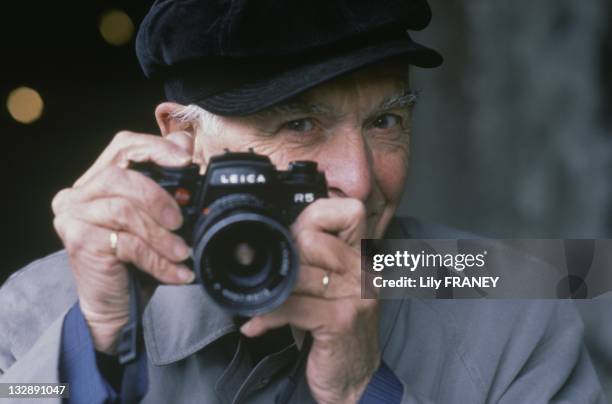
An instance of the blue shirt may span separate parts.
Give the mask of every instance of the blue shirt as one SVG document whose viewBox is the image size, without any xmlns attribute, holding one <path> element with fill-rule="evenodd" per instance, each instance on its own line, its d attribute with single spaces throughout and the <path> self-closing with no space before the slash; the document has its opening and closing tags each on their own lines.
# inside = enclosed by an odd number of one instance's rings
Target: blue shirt
<svg viewBox="0 0 612 404">
<path fill-rule="evenodd" d="M 102 356 L 96 354 L 91 336 L 78 302 L 68 311 L 63 324 L 59 366 L 60 380 L 70 384 L 70 397 L 67 402 L 79 404 L 84 403 L 133 403 L 138 401 L 146 394 L 147 386 L 146 355 L 139 355 L 137 362 L 138 370 L 136 380 L 123 380 L 132 384 L 130 391 L 135 393 L 135 397 L 126 397 L 118 392 L 107 380 L 111 378 L 111 375 L 104 375 L 99 371 L 105 367 L 100 366 L 100 360 Z"/>
<path fill-rule="evenodd" d="M 136 397 L 124 397 L 124 393 L 120 395 L 108 381 L 112 375 L 105 375 L 99 370 L 104 368 L 100 363 L 101 357 L 96 355 L 92 339 L 78 303 L 68 311 L 63 323 L 60 359 L 60 381 L 70 384 L 70 397 L 67 403 L 134 403 L 146 395 L 147 387 L 146 355 L 141 354 L 137 360 L 137 376 L 131 380 L 126 380 L 125 374 L 122 381 L 123 387 L 128 383 L 136 384 L 127 390 L 133 392 Z M 379 368 L 372 378 L 359 402 L 361 404 L 373 404 L 382 403 L 389 404 L 400 403 L 403 393 L 403 385 L 388 366 L 382 362 Z"/>
</svg>

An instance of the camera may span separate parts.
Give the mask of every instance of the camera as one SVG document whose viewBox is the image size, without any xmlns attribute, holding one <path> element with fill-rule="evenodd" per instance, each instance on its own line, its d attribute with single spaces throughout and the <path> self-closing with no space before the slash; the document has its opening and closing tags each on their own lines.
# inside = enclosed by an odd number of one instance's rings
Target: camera
<svg viewBox="0 0 612 404">
<path fill-rule="evenodd" d="M 251 152 L 226 152 L 211 158 L 204 175 L 200 175 L 200 167 L 196 165 L 180 168 L 161 167 L 152 163 L 132 163 L 130 167 L 155 181 L 175 199 L 181 209 L 184 221 L 182 227 L 176 231 L 192 249 L 191 265 L 196 275 L 196 280 L 215 303 L 232 314 L 243 316 L 251 316 L 268 312 L 281 304 L 290 294 L 294 286 L 299 268 L 299 257 L 288 228 L 304 208 L 319 198 L 327 196 L 327 186 L 324 174 L 318 171 L 316 161 L 292 161 L 286 171 L 277 170 L 268 157 Z"/>
</svg>

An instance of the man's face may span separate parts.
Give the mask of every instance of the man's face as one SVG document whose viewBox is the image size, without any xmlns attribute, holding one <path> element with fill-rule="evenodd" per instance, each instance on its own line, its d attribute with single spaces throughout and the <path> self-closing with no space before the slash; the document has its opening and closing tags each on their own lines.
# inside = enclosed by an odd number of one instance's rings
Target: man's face
<svg viewBox="0 0 612 404">
<path fill-rule="evenodd" d="M 314 160 L 326 174 L 330 197 L 349 197 L 361 200 L 366 206 L 368 217 L 367 237 L 381 237 L 396 209 L 403 191 L 408 165 L 411 116 L 413 97 L 408 88 L 406 66 L 383 66 L 363 70 L 312 89 L 291 101 L 250 116 L 237 118 L 220 117 L 212 133 L 198 133 L 196 159 L 206 163 L 211 156 L 222 153 L 225 148 L 234 151 L 245 151 L 251 148 L 257 153 L 268 155 L 277 168 L 286 169 L 290 161 L 298 160 Z"/>
</svg>

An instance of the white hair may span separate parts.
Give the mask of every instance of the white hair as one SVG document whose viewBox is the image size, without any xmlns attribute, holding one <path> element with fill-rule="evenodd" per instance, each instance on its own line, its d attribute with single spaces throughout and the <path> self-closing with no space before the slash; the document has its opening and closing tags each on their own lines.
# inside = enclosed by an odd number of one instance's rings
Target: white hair
<svg viewBox="0 0 612 404">
<path fill-rule="evenodd" d="M 190 104 L 171 113 L 170 117 L 179 123 L 193 126 L 196 131 L 206 134 L 218 133 L 220 124 L 220 117 L 194 104 Z"/>
</svg>

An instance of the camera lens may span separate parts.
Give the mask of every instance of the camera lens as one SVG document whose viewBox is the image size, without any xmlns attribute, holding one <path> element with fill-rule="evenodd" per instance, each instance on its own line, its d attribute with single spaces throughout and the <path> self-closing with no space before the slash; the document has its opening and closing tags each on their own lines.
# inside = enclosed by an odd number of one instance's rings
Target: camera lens
<svg viewBox="0 0 612 404">
<path fill-rule="evenodd" d="M 257 251 L 255 247 L 248 242 L 240 242 L 235 245 L 233 259 L 240 265 L 244 266 L 248 266 L 252 265 L 255 260 L 255 255 Z"/>
<path fill-rule="evenodd" d="M 213 203 L 209 210 L 215 213 L 199 221 L 194 232 L 196 236 L 193 240 L 194 254 L 194 269 L 205 290 L 217 304 L 226 310 L 244 316 L 250 316 L 267 312 L 281 304 L 290 294 L 297 277 L 298 263 L 297 254 L 291 240 L 291 236 L 285 226 L 252 195 L 231 195 Z"/>
<path fill-rule="evenodd" d="M 218 230 L 210 241 L 206 262 L 212 271 L 216 271 L 212 276 L 217 279 L 223 279 L 226 284 L 245 291 L 263 286 L 270 277 L 271 273 L 277 265 L 281 267 L 282 263 L 277 261 L 279 254 L 277 243 L 271 243 L 275 234 L 268 234 L 271 230 L 267 225 L 258 220 L 251 220 L 254 218 L 239 217 L 239 221 L 232 223 L 224 223 L 224 228 Z"/>
</svg>

